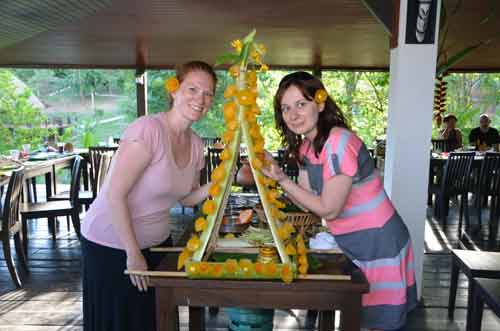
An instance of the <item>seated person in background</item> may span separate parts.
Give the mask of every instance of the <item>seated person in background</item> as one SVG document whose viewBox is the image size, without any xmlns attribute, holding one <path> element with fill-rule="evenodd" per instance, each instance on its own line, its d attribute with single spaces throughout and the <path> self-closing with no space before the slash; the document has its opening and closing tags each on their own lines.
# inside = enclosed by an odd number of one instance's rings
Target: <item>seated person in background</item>
<svg viewBox="0 0 500 331">
<path fill-rule="evenodd" d="M 500 136 L 498 130 L 490 127 L 491 120 L 487 114 L 481 114 L 480 117 L 480 126 L 476 128 L 472 129 L 469 135 L 469 142 L 471 146 L 475 146 L 476 150 L 483 151 L 493 148 L 498 152 L 498 145 L 500 141 Z"/>
<path fill-rule="evenodd" d="M 457 120 L 456 116 L 452 114 L 449 114 L 444 117 L 443 122 L 445 127 L 440 133 L 440 139 L 444 139 L 447 140 L 448 146 L 448 151 L 453 151 L 457 149 L 462 147 L 462 135 L 460 129 L 456 128 L 456 124 Z"/>
</svg>

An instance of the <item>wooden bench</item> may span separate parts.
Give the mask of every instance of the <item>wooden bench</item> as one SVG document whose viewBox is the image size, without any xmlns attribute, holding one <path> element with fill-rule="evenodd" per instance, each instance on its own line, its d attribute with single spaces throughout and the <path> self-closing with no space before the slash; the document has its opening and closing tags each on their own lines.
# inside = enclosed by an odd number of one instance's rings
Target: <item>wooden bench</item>
<svg viewBox="0 0 500 331">
<path fill-rule="evenodd" d="M 466 330 L 478 331 L 481 330 L 482 316 L 485 302 L 489 306 L 493 313 L 500 318 L 500 279 L 475 278 L 469 287 L 472 287 L 472 304 L 468 308 L 468 316 L 470 311 L 471 318 L 470 325 L 468 320 Z"/>
<path fill-rule="evenodd" d="M 455 305 L 459 271 L 462 271 L 467 277 L 470 285 L 473 278 L 479 277 L 486 278 L 495 278 L 500 279 L 500 253 L 496 252 L 469 251 L 467 250 L 452 250 L 452 265 L 450 285 L 450 292 L 448 310 L 448 315 L 450 319 L 453 319 Z M 470 325 L 470 315 L 469 308 L 472 307 L 472 288 L 469 284 L 468 295 L 468 301 L 467 324 Z"/>
</svg>

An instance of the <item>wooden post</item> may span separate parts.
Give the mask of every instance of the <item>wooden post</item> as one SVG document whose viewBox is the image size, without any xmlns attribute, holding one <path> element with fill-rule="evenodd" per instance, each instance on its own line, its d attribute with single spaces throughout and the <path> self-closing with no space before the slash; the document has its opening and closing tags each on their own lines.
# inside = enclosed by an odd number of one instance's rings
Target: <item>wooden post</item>
<svg viewBox="0 0 500 331">
<path fill-rule="evenodd" d="M 314 60 L 313 71 L 312 73 L 314 77 L 321 80 L 322 74 L 322 68 L 321 53 L 320 49 L 316 47 L 314 56 Z"/>
<path fill-rule="evenodd" d="M 141 68 L 142 69 L 137 69 L 136 74 L 136 88 L 137 110 L 137 117 L 143 116 L 148 114 L 147 105 L 147 73 L 145 69 Z"/>
</svg>

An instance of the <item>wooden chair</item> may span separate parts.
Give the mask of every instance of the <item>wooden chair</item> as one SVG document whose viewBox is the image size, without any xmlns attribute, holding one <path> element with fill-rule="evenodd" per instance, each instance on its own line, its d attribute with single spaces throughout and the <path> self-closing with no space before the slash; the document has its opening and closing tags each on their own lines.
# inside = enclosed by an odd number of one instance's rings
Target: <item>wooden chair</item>
<svg viewBox="0 0 500 331">
<path fill-rule="evenodd" d="M 81 206 L 78 199 L 80 183 L 82 157 L 77 156 L 74 160 L 71 173 L 70 193 L 69 200 L 51 201 L 43 203 L 23 203 L 21 207 L 21 214 L 23 226 L 24 249 L 27 251 L 28 236 L 27 227 L 27 219 L 48 218 L 53 239 L 56 240 L 55 225 L 56 217 L 63 216 L 71 216 L 72 224 L 79 238 L 80 236 L 80 221 L 79 214 Z"/>
<path fill-rule="evenodd" d="M 113 153 L 107 152 L 109 153 L 104 153 L 100 156 L 101 158 L 99 164 L 99 169 L 98 174 L 96 180 L 97 191 L 99 192 L 100 191 L 103 184 L 106 176 L 109 170 L 113 155 Z"/>
<path fill-rule="evenodd" d="M 214 144 L 218 142 L 220 142 L 221 139 L 217 137 L 203 137 L 201 138 L 205 148 L 213 147 Z"/>
<path fill-rule="evenodd" d="M 14 241 L 14 245 L 19 262 L 26 273 L 29 273 L 26 257 L 21 238 L 21 232 L 22 224 L 19 218 L 19 208 L 24 172 L 22 169 L 13 172 L 9 182 L 5 198 L 5 201 L 1 216 L 0 225 L 0 236 L 3 246 L 4 255 L 9 272 L 14 283 L 17 288 L 21 288 L 22 284 L 20 276 L 16 268 L 11 252 L 10 238 L 13 237 Z"/>
<path fill-rule="evenodd" d="M 491 197 L 490 220 L 489 225 L 490 229 L 489 233 L 490 239 L 495 238 L 498 231 L 498 217 L 500 213 L 500 153 L 493 152 L 489 152 L 484 155 L 484 158 L 481 163 L 481 168 L 478 176 L 474 193 L 475 193 L 475 206 L 478 218 L 479 228 L 481 228 L 482 222 L 481 218 L 483 203 L 485 201 L 487 202 L 488 198 Z"/>
<path fill-rule="evenodd" d="M 437 152 L 449 152 L 448 141 L 449 140 L 443 139 L 433 139 L 431 140 L 432 146 L 432 151 Z"/>
<path fill-rule="evenodd" d="M 468 324 L 471 317 L 469 309 L 472 307 L 472 301 L 473 297 L 472 293 L 473 287 L 471 286 L 473 278 L 478 277 L 500 279 L 500 253 L 496 252 L 489 252 L 462 250 L 451 250 L 452 264 L 450 286 L 450 291 L 448 309 L 448 315 L 449 319 L 453 319 L 457 292 L 459 271 L 460 272 L 464 273 L 467 278 L 469 283 L 468 294 L 468 301 L 467 322 Z"/>
<path fill-rule="evenodd" d="M 481 331 L 482 317 L 485 303 L 498 318 L 500 318 L 500 280 L 496 279 L 475 278 L 472 282 L 471 286 L 473 287 L 472 294 L 473 297 L 471 306 L 468 309 L 468 316 L 470 313 L 471 318 L 467 320 L 466 330 L 477 331 Z"/>
<path fill-rule="evenodd" d="M 437 217 L 442 223 L 443 229 L 446 229 L 447 221 L 446 222 L 449 206 L 449 201 L 450 197 L 455 196 L 460 197 L 459 225 L 458 230 L 460 236 L 462 225 L 462 216 L 465 210 L 466 223 L 469 223 L 468 195 L 470 178 L 472 163 L 474 160 L 475 152 L 450 152 L 443 174 L 443 177 L 437 191 L 433 192 L 436 196 Z"/>
<path fill-rule="evenodd" d="M 93 198 L 96 197 L 100 187 L 98 180 L 102 177 L 99 176 L 101 158 L 102 154 L 110 154 L 111 156 L 117 151 L 118 147 L 110 147 L 94 146 L 90 146 L 89 149 L 90 173 L 90 179 L 91 187 Z"/>
<path fill-rule="evenodd" d="M 86 206 L 88 210 L 88 206 L 93 202 L 94 199 L 93 192 L 91 191 L 80 190 L 80 186 L 79 188 L 78 197 L 78 204 L 81 206 Z M 70 200 L 70 196 L 71 188 L 70 186 L 70 191 L 66 191 L 47 197 L 47 201 L 59 201 Z M 82 158 L 80 167 L 80 171 L 83 171 L 82 166 L 83 168 L 84 161 Z"/>
</svg>

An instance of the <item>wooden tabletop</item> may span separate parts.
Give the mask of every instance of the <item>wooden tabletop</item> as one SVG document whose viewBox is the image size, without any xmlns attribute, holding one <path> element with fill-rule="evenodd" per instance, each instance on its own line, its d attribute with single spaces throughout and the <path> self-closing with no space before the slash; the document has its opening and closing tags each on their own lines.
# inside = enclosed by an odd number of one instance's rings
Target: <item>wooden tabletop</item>
<svg viewBox="0 0 500 331">
<path fill-rule="evenodd" d="M 453 257 L 459 259 L 463 265 L 471 270 L 478 271 L 482 273 L 482 277 L 492 277 L 490 278 L 500 277 L 500 252 L 486 252 L 482 251 L 460 250 L 452 250 Z M 492 276 L 487 276 L 489 272 Z"/>
<path fill-rule="evenodd" d="M 43 175 L 48 172 L 62 168 L 70 166 L 72 161 L 75 157 L 75 154 L 71 154 L 69 155 L 61 155 L 61 157 L 45 160 L 33 161 L 25 160 L 21 160 L 25 168 L 25 179 L 36 177 Z M 0 179 L 0 186 L 7 185 L 11 176 L 2 176 Z"/>
</svg>

